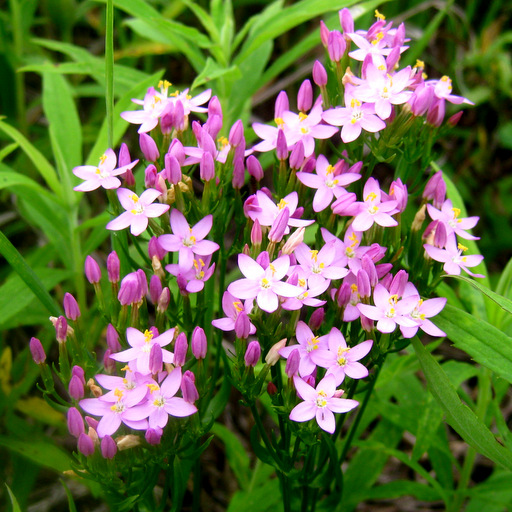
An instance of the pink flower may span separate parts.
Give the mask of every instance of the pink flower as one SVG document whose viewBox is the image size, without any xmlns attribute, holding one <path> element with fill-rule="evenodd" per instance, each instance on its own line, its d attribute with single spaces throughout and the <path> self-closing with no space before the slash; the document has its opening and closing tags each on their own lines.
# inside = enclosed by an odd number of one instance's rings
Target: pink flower
<svg viewBox="0 0 512 512">
<path fill-rule="evenodd" d="M 427 209 L 430 216 L 433 220 L 439 220 L 445 224 L 447 235 L 454 233 L 462 238 L 470 240 L 477 240 L 478 238 L 466 232 L 466 230 L 473 228 L 477 223 L 480 217 L 459 218 L 461 210 L 453 207 L 451 200 L 447 199 L 443 204 L 440 211 L 430 204 L 427 204 Z"/>
<path fill-rule="evenodd" d="M 293 350 L 298 350 L 300 355 L 299 372 L 302 377 L 305 377 L 312 374 L 317 366 L 314 360 L 315 351 L 323 350 L 327 350 L 327 343 L 328 335 L 320 337 L 314 335 L 314 334 L 306 323 L 302 321 L 297 322 L 296 337 L 298 345 L 290 345 L 279 350 L 279 355 L 287 359 Z"/>
<path fill-rule="evenodd" d="M 140 197 L 129 189 L 121 188 L 117 191 L 118 198 L 121 204 L 126 211 L 119 216 L 108 223 L 106 228 L 110 230 L 120 230 L 130 226 L 130 231 L 136 237 L 146 230 L 149 218 L 156 218 L 168 211 L 169 205 L 157 203 L 158 204 L 152 204 L 161 194 L 157 189 L 148 189 L 143 192 Z"/>
<path fill-rule="evenodd" d="M 290 260 L 288 255 L 283 255 L 275 260 L 265 269 L 253 259 L 243 253 L 238 256 L 238 265 L 245 279 L 240 279 L 230 284 L 227 291 L 234 296 L 241 299 L 255 299 L 259 307 L 264 311 L 271 313 L 277 310 L 279 306 L 278 296 L 289 297 L 293 297 L 299 295 L 302 290 L 298 287 L 280 281 L 287 273 L 290 266 Z"/>
<path fill-rule="evenodd" d="M 347 172 L 340 175 L 336 167 L 331 166 L 324 155 L 319 155 L 316 164 L 316 174 L 303 172 L 297 172 L 297 178 L 306 186 L 312 188 L 317 189 L 313 201 L 313 210 L 316 212 L 322 211 L 329 206 L 334 196 L 338 197 L 346 191 L 343 187 L 361 178 L 360 174 Z"/>
<path fill-rule="evenodd" d="M 410 314 L 417 302 L 416 297 L 409 297 L 399 300 L 397 295 L 391 295 L 389 291 L 381 284 L 377 284 L 374 290 L 373 298 L 375 306 L 360 303 L 356 305 L 361 314 L 372 320 L 377 321 L 377 329 L 383 333 L 390 333 L 394 331 L 397 324 L 406 327 L 414 327 L 418 324 L 410 318 Z"/>
<path fill-rule="evenodd" d="M 292 421 L 301 422 L 308 421 L 316 417 L 316 420 L 321 429 L 329 433 L 334 433 L 336 427 L 334 413 L 345 413 L 355 408 L 360 403 L 355 400 L 338 398 L 335 396 L 336 390 L 335 377 L 331 374 L 320 381 L 315 389 L 300 378 L 296 376 L 294 378 L 294 383 L 299 395 L 304 401 L 296 406 L 291 412 L 289 417 Z"/>
<path fill-rule="evenodd" d="M 155 337 L 152 331 L 146 330 L 144 333 L 132 327 L 128 327 L 126 333 L 127 342 L 132 348 L 111 355 L 110 358 L 117 361 L 134 363 L 132 366 L 133 370 L 145 375 L 151 374 L 149 365 L 151 348 L 155 343 L 163 347 L 169 344 L 173 340 L 175 329 L 170 329 Z M 173 363 L 173 354 L 166 350 L 162 350 L 162 358 L 164 363 Z"/>
<path fill-rule="evenodd" d="M 348 347 L 346 342 L 342 334 L 337 328 L 333 327 L 328 336 L 328 350 L 319 350 L 315 355 L 315 360 L 319 366 L 327 368 L 327 375 L 334 374 L 336 385 L 340 385 L 346 375 L 354 379 L 359 379 L 364 378 L 369 375 L 367 368 L 360 363 L 358 361 L 366 356 L 372 348 L 373 340 L 368 340 L 361 343 L 352 348 Z"/>
<path fill-rule="evenodd" d="M 241 312 L 245 312 L 246 316 L 250 314 L 253 308 L 253 300 L 248 300 L 243 303 L 228 292 L 227 290 L 223 295 L 222 302 L 222 307 L 226 317 L 211 321 L 213 326 L 224 331 L 231 331 L 235 330 L 236 321 Z M 256 328 L 251 322 L 249 325 L 249 334 L 256 334 Z"/>
<path fill-rule="evenodd" d="M 484 276 L 480 274 L 475 274 L 469 271 L 467 267 L 474 267 L 481 263 L 484 257 L 481 255 L 474 255 L 464 256 L 462 255 L 468 248 L 459 243 L 457 244 L 455 233 L 447 237 L 446 249 L 442 249 L 426 244 L 423 246 L 428 255 L 435 260 L 444 263 L 443 269 L 447 274 L 454 275 L 460 275 L 461 269 L 473 277 L 478 277 L 483 278 Z"/>
<path fill-rule="evenodd" d="M 94 190 L 101 186 L 106 189 L 115 189 L 121 186 L 121 182 L 116 176 L 120 175 L 133 168 L 138 163 L 138 159 L 120 168 L 115 168 L 117 160 L 113 149 L 107 149 L 104 155 L 101 156 L 98 166 L 93 166 L 89 165 L 83 166 L 78 166 L 73 169 L 73 174 L 82 179 L 87 180 L 74 188 L 75 191 L 79 191 L 86 192 Z"/>
<path fill-rule="evenodd" d="M 375 108 L 373 104 L 363 103 L 352 95 L 352 90 L 347 83 L 345 94 L 345 103 L 346 107 L 339 107 L 325 111 L 322 115 L 323 120 L 332 125 L 338 126 L 342 126 L 341 133 L 342 140 L 346 143 L 351 142 L 357 139 L 361 133 L 362 129 L 372 133 L 378 132 L 386 127 L 386 123 L 375 114 Z"/>
<path fill-rule="evenodd" d="M 174 252 L 179 251 L 179 267 L 181 272 L 185 272 L 191 269 L 194 264 L 194 255 L 203 256 L 209 256 L 219 249 L 219 245 L 214 242 L 207 240 L 203 240 L 208 234 L 212 227 L 213 219 L 212 215 L 208 215 L 201 220 L 191 229 L 183 214 L 179 210 L 173 209 L 170 215 L 170 222 L 173 234 L 169 234 L 161 235 L 158 240 L 162 248 L 167 251 Z"/>
</svg>

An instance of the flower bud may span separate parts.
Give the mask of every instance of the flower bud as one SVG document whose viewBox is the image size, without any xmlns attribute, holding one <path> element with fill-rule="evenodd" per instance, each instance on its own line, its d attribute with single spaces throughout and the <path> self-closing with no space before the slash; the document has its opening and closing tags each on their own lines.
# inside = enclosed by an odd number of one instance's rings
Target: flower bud
<svg viewBox="0 0 512 512">
<path fill-rule="evenodd" d="M 163 134 L 167 135 L 171 133 L 174 126 L 174 113 L 175 107 L 174 103 L 168 102 L 164 108 L 161 114 L 160 119 L 160 128 Z"/>
<path fill-rule="evenodd" d="M 338 307 L 342 308 L 346 306 L 347 306 L 350 301 L 351 297 L 351 285 L 345 282 L 340 287 L 337 291 L 336 294 L 336 300 Z"/>
<path fill-rule="evenodd" d="M 158 343 L 154 343 L 150 350 L 149 359 L 149 369 L 152 374 L 155 375 L 162 371 L 163 363 L 163 359 L 162 348 Z"/>
<path fill-rule="evenodd" d="M 116 251 L 112 251 L 107 258 L 107 269 L 109 282 L 114 284 L 119 282 L 120 278 L 120 261 Z"/>
<path fill-rule="evenodd" d="M 275 113 L 274 118 L 276 119 L 281 118 L 284 111 L 288 111 L 289 109 L 289 102 L 288 97 L 285 91 L 280 91 L 276 99 L 275 106 Z"/>
<path fill-rule="evenodd" d="M 289 160 L 289 164 L 291 169 L 300 169 L 304 162 L 304 146 L 302 141 L 298 141 L 294 146 L 290 154 Z"/>
<path fill-rule="evenodd" d="M 278 391 L 276 385 L 272 382 L 270 381 L 267 385 L 267 393 L 271 396 L 272 396 L 278 393 L 276 392 Z"/>
<path fill-rule="evenodd" d="M 334 30 L 329 33 L 327 48 L 330 59 L 334 62 L 339 62 L 342 58 L 345 52 L 346 47 L 346 43 L 341 33 L 336 30 Z"/>
<path fill-rule="evenodd" d="M 222 119 L 223 115 L 221 104 L 217 96 L 213 96 L 210 100 L 208 104 L 208 116 L 210 117 L 214 115 L 219 115 Z"/>
<path fill-rule="evenodd" d="M 173 139 L 169 147 L 168 153 L 176 158 L 180 166 L 183 166 L 186 157 L 183 145 L 179 139 Z"/>
<path fill-rule="evenodd" d="M 251 230 L 251 244 L 254 246 L 258 247 L 261 245 L 262 239 L 262 233 L 261 226 L 258 220 L 259 219 L 255 219 Z"/>
<path fill-rule="evenodd" d="M 71 435 L 77 438 L 82 434 L 86 432 L 85 431 L 83 419 L 79 411 L 75 407 L 71 407 L 67 413 L 67 426 L 69 431 Z"/>
<path fill-rule="evenodd" d="M 322 87 L 326 86 L 328 80 L 328 76 L 326 71 L 324 67 L 320 62 L 321 61 L 316 60 L 313 66 L 312 74 L 313 76 L 313 80 L 317 86 Z"/>
<path fill-rule="evenodd" d="M 146 167 L 145 172 L 145 179 L 144 183 L 146 188 L 156 188 L 157 184 L 157 175 L 158 173 L 156 168 L 155 165 L 151 164 Z"/>
<path fill-rule="evenodd" d="M 43 347 L 39 339 L 32 337 L 29 344 L 30 351 L 33 359 L 36 364 L 43 364 L 46 359 L 46 355 Z"/>
<path fill-rule="evenodd" d="M 434 98 L 427 112 L 427 116 L 426 117 L 427 123 L 435 127 L 440 127 L 443 121 L 445 114 L 445 109 L 444 100 L 440 100 L 434 97 Z"/>
<path fill-rule="evenodd" d="M 121 451 L 133 448 L 139 446 L 141 443 L 140 437 L 136 435 L 129 434 L 127 435 L 121 436 L 116 439 L 116 443 L 119 451 Z"/>
<path fill-rule="evenodd" d="M 95 449 L 93 440 L 85 433 L 81 433 L 78 438 L 78 441 L 77 445 L 78 451 L 87 457 L 93 454 Z"/>
<path fill-rule="evenodd" d="M 361 268 L 357 273 L 357 286 L 358 292 L 361 298 L 369 298 L 371 294 L 371 290 L 370 279 L 368 274 L 365 270 Z"/>
<path fill-rule="evenodd" d="M 131 162 L 131 157 L 129 151 L 129 149 L 126 143 L 122 143 L 119 152 L 118 163 L 119 167 L 122 167 L 130 164 Z"/>
<path fill-rule="evenodd" d="M 160 278 L 156 275 L 153 275 L 150 280 L 150 284 L 149 289 L 151 302 L 154 304 L 157 304 L 163 288 L 162 285 Z"/>
<path fill-rule="evenodd" d="M 291 378 L 298 373 L 300 361 L 300 354 L 298 349 L 293 349 L 288 357 L 285 368 L 285 372 L 288 377 Z"/>
<path fill-rule="evenodd" d="M 298 92 L 297 99 L 297 107 L 299 111 L 304 112 L 309 111 L 313 104 L 313 91 L 311 83 L 309 80 L 304 80 L 301 85 Z"/>
<path fill-rule="evenodd" d="M 215 178 L 215 165 L 213 157 L 211 153 L 204 151 L 199 164 L 200 170 L 200 178 L 204 181 L 208 182 Z"/>
<path fill-rule="evenodd" d="M 232 184 L 233 188 L 240 190 L 244 186 L 245 180 L 245 170 L 243 158 L 235 158 L 233 165 L 233 173 Z"/>
<path fill-rule="evenodd" d="M 148 254 L 150 259 L 153 260 L 154 257 L 157 257 L 158 261 L 159 260 L 165 259 L 164 258 L 167 253 L 167 251 L 162 248 L 159 242 L 157 237 L 153 237 L 149 240 L 148 247 Z"/>
<path fill-rule="evenodd" d="M 352 16 L 348 8 L 343 8 L 339 13 L 340 24 L 342 28 L 345 37 L 346 35 L 354 32 L 354 21 Z"/>
<path fill-rule="evenodd" d="M 261 349 L 260 345 L 258 341 L 254 340 L 249 343 L 244 357 L 244 362 L 247 367 L 255 367 L 258 362 L 261 355 Z"/>
<path fill-rule="evenodd" d="M 390 186 L 389 193 L 390 199 L 397 201 L 397 209 L 401 212 L 405 211 L 407 205 L 408 195 L 407 186 L 398 178 L 397 180 L 392 182 Z"/>
<path fill-rule="evenodd" d="M 305 229 L 304 227 L 300 227 L 293 232 L 289 237 L 282 248 L 281 253 L 284 254 L 291 255 L 295 250 L 303 241 L 304 237 Z"/>
<path fill-rule="evenodd" d="M 310 328 L 314 331 L 320 328 L 324 321 L 325 317 L 325 312 L 324 308 L 320 307 L 315 310 L 311 315 L 309 324 Z"/>
<path fill-rule="evenodd" d="M 340 196 L 336 201 L 332 203 L 331 207 L 334 213 L 342 216 L 347 215 L 353 215 L 353 205 L 356 201 L 357 197 L 355 193 L 345 193 Z"/>
<path fill-rule="evenodd" d="M 203 359 L 206 357 L 207 347 L 207 341 L 206 336 L 204 331 L 201 327 L 197 326 L 194 330 L 192 334 L 191 347 L 193 355 L 197 359 Z"/>
<path fill-rule="evenodd" d="M 81 400 L 84 396 L 84 385 L 80 378 L 76 375 L 73 375 L 70 380 L 68 388 L 68 392 L 70 396 L 73 400 Z"/>
<path fill-rule="evenodd" d="M 289 218 L 290 218 L 289 208 L 286 205 L 279 213 L 273 223 L 270 230 L 268 237 L 271 242 L 276 243 L 280 242 L 283 238 L 284 234 L 288 227 Z"/>
<path fill-rule="evenodd" d="M 169 153 L 167 153 L 164 158 L 165 162 L 165 166 L 166 176 L 170 184 L 176 185 L 180 182 L 182 178 L 182 174 L 181 167 L 176 157 Z"/>
<path fill-rule="evenodd" d="M 285 346 L 287 341 L 286 338 L 281 340 L 272 346 L 267 354 L 265 358 L 265 361 L 268 365 L 273 366 L 278 362 L 280 358 L 279 351 L 280 350 Z"/>
<path fill-rule="evenodd" d="M 68 331 L 68 327 L 67 322 L 64 316 L 59 316 L 55 323 L 56 337 L 56 338 L 59 343 L 65 343 L 67 338 Z"/>
<path fill-rule="evenodd" d="M 186 361 L 186 357 L 188 349 L 188 344 L 186 334 L 182 331 L 177 337 L 175 342 L 174 353 L 174 359 L 173 364 L 177 367 L 182 367 Z"/>
<path fill-rule="evenodd" d="M 463 114 L 463 111 L 460 111 L 448 118 L 447 123 L 450 127 L 454 127 L 457 125 L 461 118 Z"/>
<path fill-rule="evenodd" d="M 81 315 L 79 307 L 77 302 L 73 295 L 66 293 L 64 297 L 63 304 L 66 317 L 74 321 Z"/>
<path fill-rule="evenodd" d="M 267 251 L 263 251 L 257 256 L 256 261 L 262 268 L 267 269 L 270 263 L 270 260 L 269 255 Z"/>
<path fill-rule="evenodd" d="M 264 174 L 262 167 L 259 161 L 254 155 L 250 155 L 246 161 L 247 172 L 259 182 L 263 178 Z"/>
<path fill-rule="evenodd" d="M 168 287 L 164 287 L 161 293 L 158 301 L 157 310 L 158 313 L 163 313 L 167 310 L 170 300 L 170 291 Z"/>
<path fill-rule="evenodd" d="M 361 258 L 361 264 L 362 268 L 367 274 L 371 287 L 374 288 L 378 282 L 378 277 L 374 262 L 371 257 L 366 254 Z"/>
<path fill-rule="evenodd" d="M 87 386 L 96 399 L 103 395 L 103 392 L 101 388 L 95 384 L 94 380 L 91 377 L 87 382 Z"/>
<path fill-rule="evenodd" d="M 182 377 L 181 387 L 183 398 L 186 402 L 193 403 L 199 398 L 199 396 L 197 389 L 195 385 L 195 375 L 191 371 L 187 370 Z"/>
<path fill-rule="evenodd" d="M 140 294 L 137 302 L 140 302 L 148 293 L 148 285 L 147 278 L 145 272 L 141 269 L 137 269 L 136 274 L 138 279 L 140 290 Z"/>
<path fill-rule="evenodd" d="M 448 238 L 447 232 L 445 224 L 441 221 L 438 221 L 438 223 L 435 229 L 434 240 L 434 246 L 438 247 L 439 248 L 445 248 Z"/>
<path fill-rule="evenodd" d="M 122 347 L 121 346 L 119 342 L 119 336 L 117 331 L 113 325 L 109 324 L 107 327 L 106 338 L 108 347 L 112 352 L 116 352 L 120 351 Z"/>
<path fill-rule="evenodd" d="M 85 420 L 88 426 L 89 427 L 97 431 L 99 421 L 94 418 L 87 416 L 86 415 Z"/>
<path fill-rule="evenodd" d="M 100 282 L 101 276 L 101 272 L 98 264 L 91 256 L 87 256 L 85 262 L 85 274 L 88 281 L 92 284 L 96 284 Z"/>
<path fill-rule="evenodd" d="M 116 368 L 116 364 L 115 360 L 111 358 L 112 353 L 113 353 L 111 349 L 107 349 L 104 354 L 103 359 L 103 363 L 105 370 L 108 374 L 110 374 L 114 373 Z"/>
<path fill-rule="evenodd" d="M 139 280 L 136 273 L 132 272 L 124 277 L 121 283 L 120 288 L 118 294 L 118 299 L 121 305 L 125 306 L 137 303 L 141 294 Z"/>
<path fill-rule="evenodd" d="M 152 137 L 145 133 L 140 133 L 139 138 L 139 142 L 140 148 L 146 160 L 150 162 L 156 162 L 160 155 L 156 144 Z"/>
<path fill-rule="evenodd" d="M 163 433 L 162 429 L 158 427 L 154 428 L 150 428 L 146 431 L 145 436 L 146 441 L 151 445 L 158 445 L 160 444 Z"/>
<path fill-rule="evenodd" d="M 243 124 L 241 120 L 237 120 L 231 128 L 228 137 L 229 143 L 231 147 L 235 148 L 241 143 L 244 136 L 244 131 Z"/>
<path fill-rule="evenodd" d="M 100 447 L 102 456 L 107 459 L 113 459 L 117 452 L 117 445 L 113 438 L 109 435 L 105 435 L 101 441 Z"/>
<path fill-rule="evenodd" d="M 219 133 L 222 128 L 222 117 L 218 115 L 209 116 L 204 126 L 207 130 L 208 134 L 214 139 L 218 136 Z"/>
<path fill-rule="evenodd" d="M 286 137 L 283 130 L 279 128 L 277 137 L 276 150 L 277 157 L 280 161 L 284 162 L 288 157 L 288 148 L 287 144 Z"/>
<path fill-rule="evenodd" d="M 250 332 L 251 323 L 249 318 L 246 312 L 243 309 L 238 315 L 235 321 L 234 328 L 236 336 L 241 339 L 245 339 L 249 336 Z"/>
<path fill-rule="evenodd" d="M 306 376 L 302 377 L 303 380 L 312 387 L 315 387 L 315 382 L 316 378 L 314 374 L 313 374 Z"/>
</svg>

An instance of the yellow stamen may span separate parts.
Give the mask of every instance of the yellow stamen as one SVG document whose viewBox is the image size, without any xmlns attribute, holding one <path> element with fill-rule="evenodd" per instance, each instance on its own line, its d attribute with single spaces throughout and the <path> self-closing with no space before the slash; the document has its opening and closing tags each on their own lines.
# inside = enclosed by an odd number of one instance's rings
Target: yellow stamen
<svg viewBox="0 0 512 512">
<path fill-rule="evenodd" d="M 100 158 L 100 165 L 104 164 L 107 158 L 107 157 L 104 153 Z"/>
<path fill-rule="evenodd" d="M 334 166 L 333 166 L 329 164 L 325 172 L 326 172 L 327 175 L 332 174 L 334 171 Z"/>
<path fill-rule="evenodd" d="M 123 390 L 121 390 L 115 387 L 114 394 L 117 398 L 119 401 L 123 396 Z"/>
<path fill-rule="evenodd" d="M 461 211 L 459 208 L 452 208 L 453 216 L 454 214 L 454 219 L 455 219 L 460 215 Z"/>
<path fill-rule="evenodd" d="M 152 340 L 153 336 L 153 332 L 149 330 L 145 330 L 144 335 L 144 339 L 145 343 L 149 343 Z"/>
<path fill-rule="evenodd" d="M 467 251 L 468 249 L 468 248 L 460 243 L 459 242 L 457 248 L 463 252 Z"/>
<path fill-rule="evenodd" d="M 417 59 L 415 64 L 414 67 L 415 68 L 424 68 L 425 66 L 425 65 L 424 61 L 422 61 L 418 59 Z"/>
<path fill-rule="evenodd" d="M 307 119 L 308 115 L 302 112 L 299 112 L 298 116 L 300 121 L 302 121 L 306 119 Z"/>
<path fill-rule="evenodd" d="M 277 125 L 281 127 L 282 126 L 284 125 L 284 120 L 282 118 L 278 117 L 279 118 L 275 118 L 275 121 Z"/>
<path fill-rule="evenodd" d="M 241 312 L 243 309 L 242 303 L 240 301 L 236 301 L 232 303 L 234 304 L 233 305 L 237 311 L 237 312 Z"/>
<path fill-rule="evenodd" d="M 386 19 L 384 15 L 382 14 L 376 9 L 375 12 L 375 16 L 377 19 L 384 20 Z"/>
<path fill-rule="evenodd" d="M 156 384 L 147 384 L 147 386 L 149 389 L 151 393 L 152 393 L 159 390 L 159 386 Z"/>
<path fill-rule="evenodd" d="M 311 259 L 315 261 L 316 263 L 317 261 L 318 250 L 310 250 L 311 255 Z"/>
<path fill-rule="evenodd" d="M 375 201 L 373 200 L 377 199 L 377 195 L 373 192 L 372 192 L 368 194 L 365 200 L 366 201 Z"/>
<path fill-rule="evenodd" d="M 288 203 L 282 199 L 281 199 L 277 206 L 278 206 L 278 209 L 281 210 L 285 208 Z"/>
</svg>

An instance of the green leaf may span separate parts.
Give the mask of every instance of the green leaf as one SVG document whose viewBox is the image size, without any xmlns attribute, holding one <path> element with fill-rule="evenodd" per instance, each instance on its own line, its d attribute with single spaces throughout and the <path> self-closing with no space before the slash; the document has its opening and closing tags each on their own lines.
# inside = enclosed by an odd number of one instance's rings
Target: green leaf
<svg viewBox="0 0 512 512">
<path fill-rule="evenodd" d="M 230 80 L 233 81 L 238 79 L 242 77 L 241 73 L 237 66 L 232 66 L 228 68 L 222 67 L 209 57 L 208 57 L 204 68 L 201 72 L 195 79 L 191 86 L 191 90 L 222 76 L 229 75 Z"/>
<path fill-rule="evenodd" d="M 416 439 L 411 456 L 412 460 L 417 462 L 424 453 L 428 451 L 437 435 L 437 430 L 442 421 L 443 417 L 442 411 L 439 406 L 434 400 L 431 394 L 428 394 L 428 397 L 426 401 L 420 409 L 418 427 L 416 434 Z"/>
<path fill-rule="evenodd" d="M 227 512 L 274 512 L 282 509 L 282 501 L 278 478 L 267 481 L 265 484 L 256 487 L 248 491 L 239 491 L 234 494 L 231 499 L 228 507 Z"/>
<path fill-rule="evenodd" d="M 66 483 L 62 478 L 60 481 L 64 488 L 68 499 L 68 504 L 69 512 L 77 512 L 76 506 L 74 502 L 73 496 L 69 488 Z"/>
<path fill-rule="evenodd" d="M 32 268 L 26 262 L 22 256 L 0 230 L 0 252 L 11 266 L 17 273 L 34 294 L 46 308 L 51 315 L 58 316 L 62 313 L 51 297 L 43 284 Z"/>
<path fill-rule="evenodd" d="M 60 473 L 67 470 L 71 469 L 71 459 L 66 453 L 47 441 L 36 440 L 32 439 L 24 441 L 15 439 L 11 436 L 0 436 L 0 445 L 29 459 L 42 466 L 50 468 Z"/>
<path fill-rule="evenodd" d="M 395 480 L 391 482 L 373 487 L 365 492 L 365 499 L 368 500 L 396 499 L 405 496 L 412 496 L 421 501 L 436 501 L 440 499 L 439 492 L 427 485 L 418 482 L 406 480 Z"/>
<path fill-rule="evenodd" d="M 444 410 L 447 421 L 467 443 L 480 453 L 505 468 L 512 470 L 512 452 L 500 445 L 491 432 L 469 407 L 462 403 L 457 393 L 439 364 L 425 348 L 416 335 L 412 340 L 412 344 L 416 352 L 430 391 Z"/>
<path fill-rule="evenodd" d="M 225 446 L 226 450 L 226 456 L 229 464 L 232 469 L 234 474 L 237 479 L 241 489 L 245 490 L 248 488 L 250 480 L 250 460 L 241 442 L 236 435 L 223 425 L 216 422 L 212 427 L 211 432 L 221 439 Z"/>
<path fill-rule="evenodd" d="M 38 150 L 16 129 L 8 124 L 3 122 L 0 117 L 0 129 L 3 131 L 20 146 L 32 162 L 49 187 L 51 188 L 56 195 L 60 197 L 62 192 L 62 188 L 54 168 L 52 166 L 39 150 Z"/>
<path fill-rule="evenodd" d="M 21 512 L 21 509 L 16 498 L 7 484 L 6 482 L 5 484 L 11 501 L 12 507 L 12 511 L 15 512 Z"/>
<path fill-rule="evenodd" d="M 220 43 L 220 34 L 212 18 L 206 10 L 205 10 L 195 2 L 191 0 L 182 0 L 182 3 L 186 5 L 195 15 L 209 34 L 211 39 L 215 43 Z"/>
<path fill-rule="evenodd" d="M 512 338 L 485 321 L 476 318 L 464 311 L 447 304 L 441 313 L 436 316 L 435 322 L 438 327 L 444 331 L 455 346 L 465 352 L 481 365 L 488 368 L 512 384 Z"/>
<path fill-rule="evenodd" d="M 163 75 L 163 71 L 159 71 L 154 74 L 146 78 L 139 82 L 120 98 L 115 105 L 114 110 L 114 130 L 113 143 L 114 147 L 117 145 L 130 124 L 120 117 L 121 112 L 134 109 L 135 105 L 132 101 L 133 98 L 138 98 L 143 97 L 148 88 L 157 84 Z M 108 148 L 107 120 L 105 120 L 102 125 L 99 132 L 94 145 L 87 159 L 87 165 L 97 165 L 101 156 Z"/>
<path fill-rule="evenodd" d="M 77 195 L 73 190 L 73 185 L 78 182 L 76 177 L 71 173 L 74 167 L 82 164 L 82 134 L 80 121 L 68 82 L 61 74 L 43 73 L 43 93 L 42 98 L 44 111 L 49 123 L 50 138 L 52 145 L 65 195 L 70 198 L 69 203 L 73 202 L 73 197 Z"/>
<path fill-rule="evenodd" d="M 247 56 L 269 40 L 273 40 L 293 28 L 315 17 L 329 12 L 336 11 L 354 4 L 358 0 L 301 0 L 284 9 L 276 17 L 273 12 L 270 16 L 268 10 L 264 11 L 253 26 L 250 34 L 235 60 L 236 65 L 242 62 Z M 277 2 L 271 6 L 282 4 Z"/>
</svg>

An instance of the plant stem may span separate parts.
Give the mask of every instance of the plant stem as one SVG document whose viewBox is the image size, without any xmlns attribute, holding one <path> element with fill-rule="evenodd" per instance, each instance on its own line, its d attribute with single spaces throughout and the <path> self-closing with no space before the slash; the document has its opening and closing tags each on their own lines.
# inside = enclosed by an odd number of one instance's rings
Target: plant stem
<svg viewBox="0 0 512 512">
<path fill-rule="evenodd" d="M 107 135 L 108 147 L 112 149 L 113 143 L 113 128 L 114 94 L 113 90 L 114 60 L 114 44 L 113 39 L 114 23 L 113 0 L 107 0 L 106 5 L 106 23 L 105 46 L 105 64 L 106 86 L 106 107 L 107 129 Z"/>
</svg>

